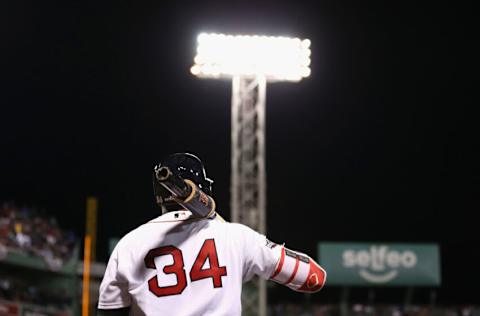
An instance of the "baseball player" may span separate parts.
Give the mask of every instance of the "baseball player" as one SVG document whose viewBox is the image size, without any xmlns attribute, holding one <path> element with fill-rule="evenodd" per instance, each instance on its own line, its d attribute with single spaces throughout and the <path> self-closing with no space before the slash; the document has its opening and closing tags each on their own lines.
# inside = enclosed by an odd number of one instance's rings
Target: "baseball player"
<svg viewBox="0 0 480 316">
<path fill-rule="evenodd" d="M 326 272 L 308 255 L 288 249 L 282 245 L 271 242 L 264 236 L 242 224 L 225 222 L 213 211 L 204 216 L 200 216 L 187 210 L 158 180 L 154 173 L 153 181 L 156 201 L 162 210 L 162 215 L 138 227 L 123 237 L 118 243 L 110 257 L 100 288 L 97 315 L 213 315 L 241 315 L 241 297 L 242 285 L 256 275 L 285 285 L 296 291 L 303 292 L 317 292 L 323 287 L 326 279 Z M 156 167 L 167 166 L 175 176 L 192 181 L 208 196 L 212 195 L 212 180 L 207 178 L 203 164 L 196 156 L 186 153 L 177 153 L 169 156 Z"/>
</svg>

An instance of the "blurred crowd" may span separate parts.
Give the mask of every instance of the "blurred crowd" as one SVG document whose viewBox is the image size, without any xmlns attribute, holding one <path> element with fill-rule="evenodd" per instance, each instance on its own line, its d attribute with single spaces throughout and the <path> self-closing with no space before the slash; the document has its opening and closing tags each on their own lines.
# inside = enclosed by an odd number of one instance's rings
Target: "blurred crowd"
<svg viewBox="0 0 480 316">
<path fill-rule="evenodd" d="M 22 207 L 18 207 L 13 203 L 3 203 L 0 207 L 0 259 L 9 251 L 14 251 L 43 258 L 52 270 L 61 268 L 64 262 L 72 256 L 77 239 L 72 232 L 62 231 L 59 227 L 55 218 L 43 215 L 37 210 L 33 208 Z"/>
<path fill-rule="evenodd" d="M 0 276 L 0 300 L 15 302 L 19 302 L 38 305 L 38 306 L 53 307 L 60 310 L 64 310 L 70 308 L 73 302 L 73 297 L 62 290 L 44 286 L 40 284 L 35 285 L 31 282 L 24 280 L 7 276 Z M 0 315 L 2 315 L 1 310 Z"/>
<path fill-rule="evenodd" d="M 480 306 L 455 306 L 411 305 L 407 306 L 403 305 L 385 305 L 379 304 L 371 305 L 355 304 L 343 307 L 339 305 L 330 304 L 324 305 L 308 304 L 304 305 L 300 304 L 277 304 L 269 306 L 268 316 L 287 316 L 291 315 L 300 316 L 480 316 Z"/>
</svg>

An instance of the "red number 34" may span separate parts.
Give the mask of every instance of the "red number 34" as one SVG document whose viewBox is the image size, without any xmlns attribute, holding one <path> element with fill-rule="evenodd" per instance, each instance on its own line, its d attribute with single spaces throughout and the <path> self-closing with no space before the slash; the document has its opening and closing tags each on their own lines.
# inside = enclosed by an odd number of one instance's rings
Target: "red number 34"
<svg viewBox="0 0 480 316">
<path fill-rule="evenodd" d="M 159 286 L 157 275 L 148 280 L 149 290 L 158 297 L 164 296 L 181 294 L 187 286 L 187 283 L 182 252 L 180 249 L 174 246 L 162 246 L 149 251 L 144 260 L 147 268 L 156 269 L 154 259 L 159 256 L 170 255 L 173 257 L 173 264 L 165 266 L 162 271 L 166 274 L 175 274 L 177 279 L 177 284 L 169 286 Z M 192 267 L 190 273 L 190 277 L 191 281 L 195 281 L 207 278 L 212 278 L 214 288 L 222 287 L 222 281 L 221 277 L 227 275 L 226 267 L 219 265 L 217 253 L 214 239 L 207 239 L 202 246 Z M 208 257 L 210 265 L 209 269 L 202 269 Z"/>
</svg>

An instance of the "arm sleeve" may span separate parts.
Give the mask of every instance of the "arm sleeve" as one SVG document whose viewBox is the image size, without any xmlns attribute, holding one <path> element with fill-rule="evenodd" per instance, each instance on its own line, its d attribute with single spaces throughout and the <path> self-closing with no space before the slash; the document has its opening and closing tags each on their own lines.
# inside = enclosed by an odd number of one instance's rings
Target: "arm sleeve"
<svg viewBox="0 0 480 316">
<path fill-rule="evenodd" d="M 326 271 L 314 260 L 306 254 L 288 249 L 281 245 L 276 244 L 270 241 L 264 236 L 245 226 L 243 231 L 244 267 L 243 281 L 247 283 L 255 274 L 265 279 L 269 279 L 286 286 L 296 291 L 303 292 L 316 292 L 322 289 L 326 280 Z"/>
<path fill-rule="evenodd" d="M 118 309 L 127 307 L 131 305 L 131 299 L 128 290 L 128 283 L 125 277 L 119 272 L 119 245 L 117 245 L 110 258 L 99 290 L 99 296 L 98 309 Z"/>
<path fill-rule="evenodd" d="M 296 291 L 303 292 L 316 292 L 322 289 L 326 281 L 326 271 L 316 262 L 312 258 L 305 254 L 288 249 L 282 246 L 280 259 L 273 274 L 271 275 L 270 279 L 276 282 L 284 285 Z"/>
</svg>

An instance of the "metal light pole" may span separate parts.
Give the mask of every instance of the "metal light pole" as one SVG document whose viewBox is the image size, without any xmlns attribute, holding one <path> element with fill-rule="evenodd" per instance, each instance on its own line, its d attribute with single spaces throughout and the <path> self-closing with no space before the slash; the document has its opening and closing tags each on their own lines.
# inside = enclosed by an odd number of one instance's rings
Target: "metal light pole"
<svg viewBox="0 0 480 316">
<path fill-rule="evenodd" d="M 310 74 L 310 41 L 296 38 L 257 36 L 237 36 L 218 34 L 199 34 L 197 52 L 191 72 L 197 76 L 207 78 L 232 78 L 231 135 L 231 209 L 232 221 L 247 225 L 259 233 L 266 234 L 266 180 L 265 157 L 265 123 L 266 85 L 267 81 L 299 81 Z M 243 315 L 267 316 L 267 296 L 265 280 L 256 278 L 244 286 L 242 296 Z"/>
<path fill-rule="evenodd" d="M 234 75 L 232 82 L 231 144 L 231 213 L 232 221 L 244 224 L 261 233 L 266 235 L 266 182 L 265 159 L 265 112 L 266 80 L 265 76 L 258 76 L 252 79 Z M 242 294 L 243 315 L 254 315 L 266 316 L 267 304 L 266 281 L 257 277 L 244 286 Z"/>
</svg>

